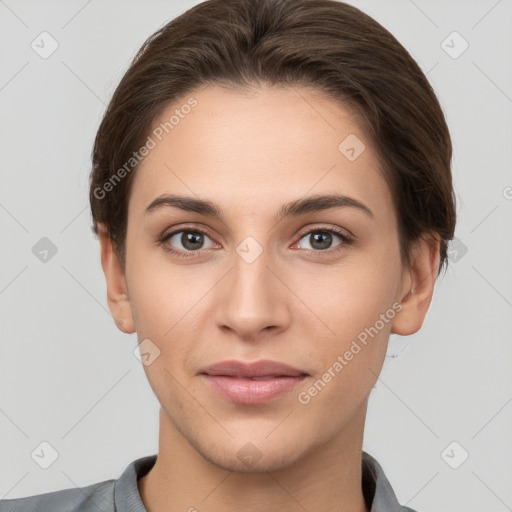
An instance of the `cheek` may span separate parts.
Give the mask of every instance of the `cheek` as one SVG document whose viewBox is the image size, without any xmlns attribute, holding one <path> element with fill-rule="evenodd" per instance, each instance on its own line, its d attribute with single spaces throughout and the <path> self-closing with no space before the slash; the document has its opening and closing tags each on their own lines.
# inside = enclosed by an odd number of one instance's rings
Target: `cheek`
<svg viewBox="0 0 512 512">
<path fill-rule="evenodd" d="M 397 251 L 394 256 L 381 253 L 350 257 L 338 265 L 331 268 L 323 267 L 309 268 L 306 279 L 297 280 L 297 294 L 318 318 L 311 326 L 326 334 L 321 337 L 338 340 L 342 344 L 356 337 L 360 332 L 374 324 L 393 305 L 399 284 L 401 268 Z"/>
<path fill-rule="evenodd" d="M 188 290 L 183 278 L 183 272 L 178 266 L 169 264 L 160 248 L 146 248 L 136 243 L 129 243 L 139 237 L 143 240 L 145 235 L 141 234 L 128 236 L 127 245 L 127 272 L 131 305 L 139 337 L 143 334 L 147 337 L 161 338 L 174 324 L 176 318 L 180 313 L 184 304 L 192 294 L 189 286 Z"/>
<path fill-rule="evenodd" d="M 340 406 L 340 411 L 348 411 L 364 400 L 374 385 L 385 358 L 392 321 L 400 307 L 395 300 L 401 269 L 398 247 L 390 242 L 385 250 L 377 250 L 346 258 L 343 263 L 328 271 L 319 268 L 313 275 L 309 275 L 306 284 L 303 280 L 298 294 L 318 316 L 322 321 L 302 321 L 301 331 L 309 334 L 307 338 L 316 339 L 317 343 L 307 351 L 311 359 L 317 361 L 317 373 L 311 387 L 307 389 L 300 402 L 314 401 L 317 407 L 327 410 L 335 403 Z"/>
<path fill-rule="evenodd" d="M 186 381 L 184 363 L 190 358 L 190 354 L 197 350 L 196 343 L 200 338 L 197 334 L 197 319 L 195 319 L 195 306 L 203 293 L 195 285 L 193 286 L 169 266 L 163 268 L 148 265 L 138 271 L 136 280 L 132 283 L 131 294 L 132 311 L 139 341 L 150 340 L 148 346 L 156 355 L 153 361 L 143 367 L 149 383 L 160 402 L 171 404 L 173 408 L 180 408 L 180 401 L 172 398 L 179 395 L 181 387 Z"/>
<path fill-rule="evenodd" d="M 158 362 L 164 365 L 170 372 L 183 371 L 183 361 L 189 359 L 191 353 L 197 350 L 197 345 L 204 336 L 200 333 L 205 327 L 204 305 L 206 302 L 204 298 L 215 283 L 212 269 L 186 266 L 173 265 L 163 257 L 152 258 L 132 253 L 130 291 L 130 301 L 139 340 L 148 339 L 155 344 L 160 352 Z M 150 374 L 154 369 L 146 367 Z"/>
<path fill-rule="evenodd" d="M 393 282 L 383 273 L 359 272 L 347 270 L 346 274 L 338 272 L 337 277 L 328 281 L 328 293 L 318 294 L 316 301 L 310 296 L 311 309 L 321 311 L 319 315 L 325 325 L 317 322 L 304 321 L 301 330 L 306 334 L 305 339 L 315 339 L 317 343 L 308 350 L 308 355 L 316 364 L 317 371 L 311 380 L 310 385 L 296 397 L 299 403 L 307 406 L 304 413 L 313 417 L 324 417 L 328 415 L 335 420 L 333 424 L 338 426 L 349 418 L 364 401 L 371 391 L 380 372 L 385 358 L 392 321 L 396 313 L 392 294 Z"/>
</svg>

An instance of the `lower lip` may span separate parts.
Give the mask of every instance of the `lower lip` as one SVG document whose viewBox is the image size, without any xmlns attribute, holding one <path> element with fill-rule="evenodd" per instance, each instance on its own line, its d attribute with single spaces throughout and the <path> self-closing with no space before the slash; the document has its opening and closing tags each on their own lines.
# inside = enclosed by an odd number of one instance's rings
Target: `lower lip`
<svg viewBox="0 0 512 512">
<path fill-rule="evenodd" d="M 255 380 L 225 376 L 219 376 L 203 375 L 211 387 L 224 398 L 236 403 L 253 405 L 265 403 L 277 398 L 282 395 L 292 390 L 304 380 L 305 376 L 296 377 L 290 376 L 284 376 L 261 380 Z"/>
</svg>

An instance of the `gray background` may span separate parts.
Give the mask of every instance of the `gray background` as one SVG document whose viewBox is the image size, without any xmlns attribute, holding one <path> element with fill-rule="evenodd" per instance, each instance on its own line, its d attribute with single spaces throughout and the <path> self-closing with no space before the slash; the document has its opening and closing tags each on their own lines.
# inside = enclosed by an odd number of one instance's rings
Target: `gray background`
<svg viewBox="0 0 512 512">
<path fill-rule="evenodd" d="M 93 139 L 106 105 L 135 52 L 151 33 L 198 1 L 48 1 L 0 0 L 0 107 L 1 180 L 0 199 L 1 246 L 0 277 L 0 498 L 14 498 L 117 478 L 132 459 L 157 452 L 158 407 L 140 363 L 132 353 L 138 339 L 118 332 L 107 308 L 105 283 L 99 260 L 99 244 L 90 231 L 87 185 Z M 421 332 L 406 338 L 392 336 L 387 361 L 371 396 L 364 448 L 380 461 L 401 502 L 421 511 L 499 512 L 512 509 L 512 403 L 511 361 L 512 249 L 510 222 L 512 215 L 512 0 L 351 1 L 380 22 L 400 40 L 427 74 L 445 111 L 454 143 L 453 167 L 458 204 L 457 243 L 452 245 L 450 268 L 438 281 L 431 309 Z M 45 470 L 30 456 L 45 440 L 59 453 L 56 461 Z M 45 30 L 59 43 L 56 52 L 44 59 L 30 45 Z M 58 248 L 42 262 L 36 245 L 45 236 Z M 470 47 L 460 55 L 465 43 L 451 32 L 457 31 Z"/>
</svg>

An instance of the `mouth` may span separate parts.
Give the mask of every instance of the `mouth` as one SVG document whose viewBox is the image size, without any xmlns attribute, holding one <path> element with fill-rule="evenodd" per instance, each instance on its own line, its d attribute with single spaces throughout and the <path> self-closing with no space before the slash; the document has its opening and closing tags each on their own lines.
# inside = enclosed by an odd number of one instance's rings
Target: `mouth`
<svg viewBox="0 0 512 512">
<path fill-rule="evenodd" d="M 225 399 L 239 404 L 254 405 L 270 402 L 291 391 L 305 379 L 309 374 L 301 370 L 280 362 L 265 360 L 249 363 L 241 361 L 230 360 L 214 364 L 204 369 L 200 373 L 212 390 Z"/>
</svg>

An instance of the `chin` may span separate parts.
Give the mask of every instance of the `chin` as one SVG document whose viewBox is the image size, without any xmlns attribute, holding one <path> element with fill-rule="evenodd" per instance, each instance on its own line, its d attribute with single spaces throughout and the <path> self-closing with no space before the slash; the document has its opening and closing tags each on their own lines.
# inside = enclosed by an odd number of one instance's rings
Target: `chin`
<svg viewBox="0 0 512 512">
<path fill-rule="evenodd" d="M 240 473 L 266 473 L 278 471 L 288 468 L 300 459 L 303 454 L 302 452 L 294 451 L 285 453 L 284 450 L 270 450 L 263 448 L 261 450 L 249 441 L 239 449 L 231 450 L 227 448 L 223 451 L 216 451 L 208 450 L 199 452 L 204 458 L 214 465 L 228 471 Z"/>
</svg>

